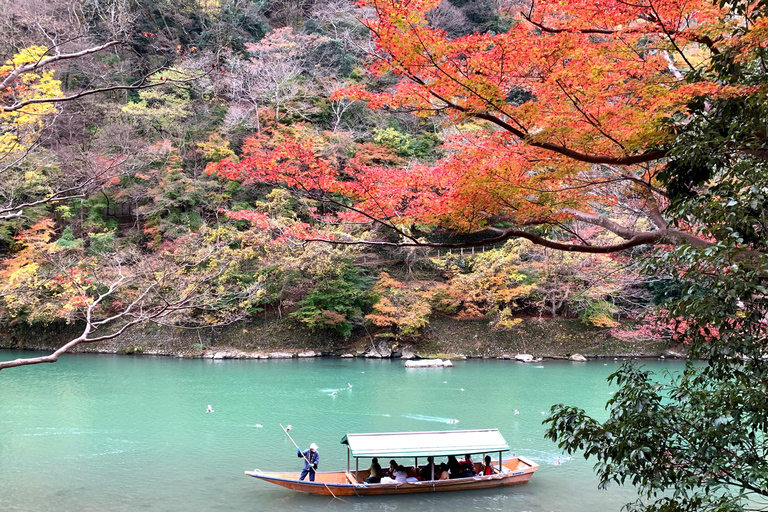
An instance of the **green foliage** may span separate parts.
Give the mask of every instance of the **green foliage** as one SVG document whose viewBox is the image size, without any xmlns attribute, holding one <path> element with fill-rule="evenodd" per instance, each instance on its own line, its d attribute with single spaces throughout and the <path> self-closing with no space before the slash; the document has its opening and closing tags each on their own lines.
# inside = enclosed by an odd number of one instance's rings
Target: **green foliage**
<svg viewBox="0 0 768 512">
<path fill-rule="evenodd" d="M 108 214 L 113 202 L 104 194 L 99 194 L 81 202 L 81 209 L 85 212 L 84 221 L 82 228 L 87 231 L 92 232 L 96 232 L 109 231 L 117 229 L 117 220 Z"/>
<path fill-rule="evenodd" d="M 63 231 L 60 238 L 57 240 L 56 245 L 62 248 L 67 249 L 77 249 L 82 248 L 83 244 L 83 239 L 75 239 L 71 226 L 67 226 Z"/>
<path fill-rule="evenodd" d="M 320 282 L 317 287 L 310 291 L 305 298 L 298 303 L 299 309 L 290 315 L 312 330 L 332 329 L 347 337 L 351 334 L 356 325 L 362 325 L 364 314 L 369 311 L 373 301 L 371 290 L 374 280 L 365 274 L 362 270 L 347 263 L 338 272 L 333 278 Z"/>
<path fill-rule="evenodd" d="M 130 102 L 122 107 L 122 112 L 126 114 L 144 130 L 162 133 L 175 132 L 183 125 L 185 120 L 192 115 L 192 94 L 191 85 L 186 85 L 169 88 L 152 88 L 139 91 L 138 96 L 138 101 Z M 186 75 L 177 71 L 168 70 L 162 73 L 162 77 L 158 75 L 155 79 L 185 79 Z"/>
<path fill-rule="evenodd" d="M 106 233 L 89 233 L 89 254 L 100 254 L 112 252 L 115 250 L 115 232 L 108 232 Z"/>
<path fill-rule="evenodd" d="M 595 469 L 603 489 L 613 483 L 634 485 L 645 498 L 630 506 L 630 510 L 666 511 L 748 510 L 748 500 L 768 495 L 768 463 L 764 456 L 766 448 L 765 425 L 768 420 L 763 388 L 754 386 L 755 379 L 766 379 L 768 372 L 766 365 L 751 361 L 733 362 L 726 367 L 688 362 L 682 376 L 665 375 L 662 381 L 630 361 L 608 379 L 620 387 L 608 404 L 609 418 L 601 423 L 589 417 L 581 409 L 559 405 L 553 407 L 547 435 L 569 453 L 583 452 L 586 458 L 596 458 Z"/>
<path fill-rule="evenodd" d="M 320 65 L 333 69 L 339 76 L 346 77 L 352 73 L 357 62 L 353 54 L 345 51 L 344 42 L 338 39 L 324 39 L 312 49 L 310 59 Z M 312 33 L 312 31 L 307 32 Z"/>
<path fill-rule="evenodd" d="M 66 205 L 60 205 L 55 208 L 55 210 L 58 215 L 62 220 L 66 220 L 71 218 L 75 215 L 71 207 Z"/>
<path fill-rule="evenodd" d="M 439 142 L 436 137 L 430 134 L 421 134 L 415 137 L 409 134 L 401 132 L 394 128 L 390 127 L 384 129 L 374 129 L 373 141 L 377 143 L 389 148 L 398 155 L 404 157 L 414 157 L 420 159 L 426 159 L 434 157 L 434 152 Z"/>
<path fill-rule="evenodd" d="M 663 279 L 652 280 L 644 286 L 650 291 L 654 305 L 663 305 L 671 301 L 680 299 L 685 289 L 692 285 L 691 283 L 682 281 L 678 279 L 669 278 Z M 706 290 L 699 288 L 694 292 L 698 296 L 702 296 L 706 294 Z"/>
<path fill-rule="evenodd" d="M 671 154 L 672 158 L 660 176 L 667 186 L 670 196 L 674 200 L 682 200 L 696 196 L 701 186 L 715 176 L 724 177 L 730 175 L 732 166 L 742 165 L 743 161 L 730 148 L 735 146 L 737 141 L 742 155 L 746 155 L 751 150 L 757 152 L 765 150 L 765 137 L 766 129 L 764 121 L 768 115 L 768 94 L 763 92 L 745 97 L 727 98 L 714 101 L 707 97 L 696 98 L 689 106 L 689 115 L 683 118 L 671 120 L 675 130 L 679 132 L 678 141 Z M 740 78 L 748 83 L 755 80 L 752 76 Z M 761 80 L 765 80 L 764 71 Z M 724 185 L 719 178 L 720 185 Z"/>
<path fill-rule="evenodd" d="M 141 175 L 148 180 L 141 185 L 146 187 L 144 195 L 140 198 L 141 204 L 140 211 L 146 215 L 146 232 L 152 235 L 156 245 L 164 238 L 176 238 L 191 232 L 196 232 L 205 224 L 204 214 L 212 215 L 218 210 L 218 205 L 210 204 L 215 200 L 225 199 L 226 195 L 220 192 L 224 185 L 215 180 L 202 177 L 195 178 L 185 167 L 185 163 L 175 148 L 167 146 L 154 163 L 158 168 L 150 173 Z"/>
</svg>

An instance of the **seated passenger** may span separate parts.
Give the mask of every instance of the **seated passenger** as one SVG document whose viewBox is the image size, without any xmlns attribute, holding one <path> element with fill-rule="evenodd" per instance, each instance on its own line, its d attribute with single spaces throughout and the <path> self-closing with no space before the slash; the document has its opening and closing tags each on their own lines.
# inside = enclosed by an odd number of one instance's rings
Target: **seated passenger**
<svg viewBox="0 0 768 512">
<path fill-rule="evenodd" d="M 448 467 L 446 463 L 441 463 L 439 469 L 439 480 L 448 480 L 450 477 L 448 470 Z"/>
<path fill-rule="evenodd" d="M 460 478 L 463 471 L 462 465 L 458 461 L 455 456 L 451 455 L 452 456 L 448 456 L 448 467 L 450 474 L 450 478 Z"/>
<path fill-rule="evenodd" d="M 482 474 L 485 475 L 490 475 L 497 474 L 498 472 L 491 462 L 491 457 L 490 455 L 486 455 L 485 459 L 485 463 L 483 467 Z"/>
<path fill-rule="evenodd" d="M 435 465 L 433 457 L 428 457 L 428 465 L 420 467 L 421 480 L 427 481 L 435 479 L 439 476 L 439 472 Z"/>
<path fill-rule="evenodd" d="M 389 461 L 389 467 L 382 471 L 385 476 L 381 477 L 380 483 L 384 484 L 388 484 L 395 483 L 395 479 L 394 475 L 397 470 L 398 466 L 394 459 Z"/>
<path fill-rule="evenodd" d="M 381 481 L 382 473 L 382 469 L 378 462 L 378 458 L 373 458 L 371 464 L 369 468 L 370 473 L 369 477 L 365 479 L 365 483 L 378 483 Z"/>
<path fill-rule="evenodd" d="M 465 455 L 465 460 L 461 463 L 464 470 L 464 476 L 475 476 L 476 472 L 473 460 L 470 453 Z"/>
<path fill-rule="evenodd" d="M 407 472 L 404 466 L 399 465 L 394 472 L 393 475 L 395 482 L 399 484 L 404 483 L 408 480 Z"/>
</svg>

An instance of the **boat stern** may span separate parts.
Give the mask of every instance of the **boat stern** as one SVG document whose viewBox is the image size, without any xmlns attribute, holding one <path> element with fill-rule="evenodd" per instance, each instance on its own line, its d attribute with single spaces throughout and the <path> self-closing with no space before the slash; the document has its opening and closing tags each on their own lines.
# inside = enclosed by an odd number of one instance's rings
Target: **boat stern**
<svg viewBox="0 0 768 512">
<path fill-rule="evenodd" d="M 503 466 L 510 478 L 510 484 L 520 484 L 527 483 L 532 477 L 534 472 L 539 468 L 539 465 L 528 458 L 521 456 L 503 461 Z"/>
<path fill-rule="evenodd" d="M 353 494 L 353 485 L 349 485 L 345 472 L 316 472 L 315 481 L 303 480 L 299 480 L 300 473 L 296 472 L 265 472 L 257 469 L 252 471 L 244 471 L 244 474 L 277 485 L 300 492 L 312 494 L 325 495 L 331 496 L 336 495 L 349 495 Z"/>
</svg>

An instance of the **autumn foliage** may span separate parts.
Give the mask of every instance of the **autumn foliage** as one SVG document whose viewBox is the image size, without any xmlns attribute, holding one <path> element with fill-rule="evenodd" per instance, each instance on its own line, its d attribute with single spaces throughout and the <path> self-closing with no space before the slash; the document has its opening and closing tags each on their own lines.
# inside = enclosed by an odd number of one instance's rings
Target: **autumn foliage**
<svg viewBox="0 0 768 512">
<path fill-rule="evenodd" d="M 32 142 L 35 132 L 44 126 L 46 115 L 54 113 L 56 109 L 54 105 L 49 103 L 34 104 L 23 110 L 14 107 L 26 101 L 43 98 L 53 98 L 61 96 L 60 81 L 55 79 L 53 70 L 33 70 L 27 73 L 20 79 L 18 70 L 38 62 L 45 57 L 49 50 L 42 46 L 33 46 L 20 51 L 0 67 L 0 127 L 4 128 L 0 140 L 0 154 L 24 150 Z"/>
<path fill-rule="evenodd" d="M 434 164 L 414 162 L 399 167 L 370 165 L 354 158 L 343 162 L 322 157 L 307 141 L 261 135 L 245 145 L 246 159 L 239 163 L 223 161 L 208 168 L 210 172 L 246 182 L 259 180 L 284 185 L 344 207 L 340 220 L 384 223 L 407 238 L 412 225 L 435 226 L 461 232 L 487 231 L 487 238 L 521 236 L 550 247 L 591 252 L 610 252 L 638 245 L 687 242 L 705 246 L 710 242 L 671 227 L 661 212 L 667 200 L 658 178 L 675 143 L 676 132 L 689 122 L 688 104 L 697 98 L 718 99 L 763 94 L 761 88 L 724 83 L 711 69 L 724 54 L 737 61 L 750 60 L 761 48 L 762 18 L 750 31 L 734 32 L 734 28 L 753 12 L 733 13 L 708 1 L 652 0 L 629 4 L 622 2 L 543 1 L 508 7 L 512 27 L 504 33 L 476 33 L 452 39 L 443 30 L 430 26 L 430 12 L 439 6 L 439 0 L 364 1 L 360 3 L 374 15 L 364 21 L 377 44 L 368 69 L 370 80 L 400 77 L 395 85 L 385 88 L 356 84 L 335 92 L 330 99 L 347 98 L 365 102 L 371 109 L 408 112 L 443 123 L 445 156 Z M 560 225 L 574 220 L 589 223 L 613 234 L 598 247 L 566 236 L 571 243 L 556 243 L 529 230 L 534 225 Z M 627 218 L 625 225 L 605 213 L 619 203 L 630 207 L 648 221 L 644 227 Z"/>
<path fill-rule="evenodd" d="M 82 43 L 42 47 L 28 35 L 1 58 L 0 217 L 4 318 L 34 322 L 80 319 L 89 306 L 77 296 L 98 297 L 105 283 L 120 281 L 122 291 L 97 304 L 102 314 L 132 299 L 117 269 L 175 265 L 175 253 L 226 235 L 215 252 L 235 259 L 234 267 L 220 275 L 226 289 L 246 283 L 258 289 L 247 310 L 295 320 L 302 328 L 334 330 L 348 337 L 353 329 L 375 326 L 399 338 L 417 338 L 433 314 L 489 321 L 495 329 L 513 328 L 522 315 L 579 317 L 589 325 L 609 327 L 653 302 L 632 264 L 640 246 L 709 248 L 732 235 L 724 219 L 744 197 L 750 214 L 740 216 L 738 244 L 761 237 L 763 213 L 741 190 L 735 200 L 717 188 L 733 162 L 760 155 L 765 122 L 735 134 L 711 126 L 732 111 L 763 112 L 766 92 L 761 73 L 767 29 L 759 4 L 676 0 L 495 2 L 364 0 L 355 4 L 320 0 L 294 18 L 272 9 L 257 14 L 272 25 L 248 24 L 250 35 L 242 37 L 208 16 L 235 7 L 228 2 L 198 10 L 206 33 L 171 42 L 169 29 L 125 23 L 129 39 L 144 41 L 129 52 L 120 39 L 83 48 Z M 698 213 L 679 215 L 675 201 L 695 187 L 716 206 L 702 202 Z M 159 61 L 141 54 L 148 46 L 171 49 L 174 68 L 151 74 Z M 486 11 L 490 23 L 469 21 L 470 7 Z M 208 313 L 195 312 L 182 320 L 210 324 Z M 185 17 L 170 5 L 163 5 L 168 20 Z M 716 166 L 700 157 L 712 154 L 724 156 Z M 658 279 L 678 282 L 683 274 L 671 272 Z M 322 251 L 307 241 L 334 242 Z M 117 274 L 99 272 L 99 266 L 110 266 Z M 102 277 L 98 286 L 79 281 Z M 58 131 L 65 119 L 78 122 Z"/>
</svg>

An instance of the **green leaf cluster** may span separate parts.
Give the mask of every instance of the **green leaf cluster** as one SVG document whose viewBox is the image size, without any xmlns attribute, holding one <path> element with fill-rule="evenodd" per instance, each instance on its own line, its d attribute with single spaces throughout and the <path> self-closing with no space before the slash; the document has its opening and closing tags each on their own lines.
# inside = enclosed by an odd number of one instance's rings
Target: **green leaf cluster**
<svg viewBox="0 0 768 512">
<path fill-rule="evenodd" d="M 306 298 L 298 302 L 299 309 L 290 316 L 312 330 L 333 329 L 345 337 L 350 336 L 355 326 L 363 325 L 365 313 L 369 312 L 374 300 L 371 290 L 375 280 L 358 267 L 353 266 L 347 262 L 334 277 L 321 281 L 316 288 L 309 291 Z"/>
</svg>

